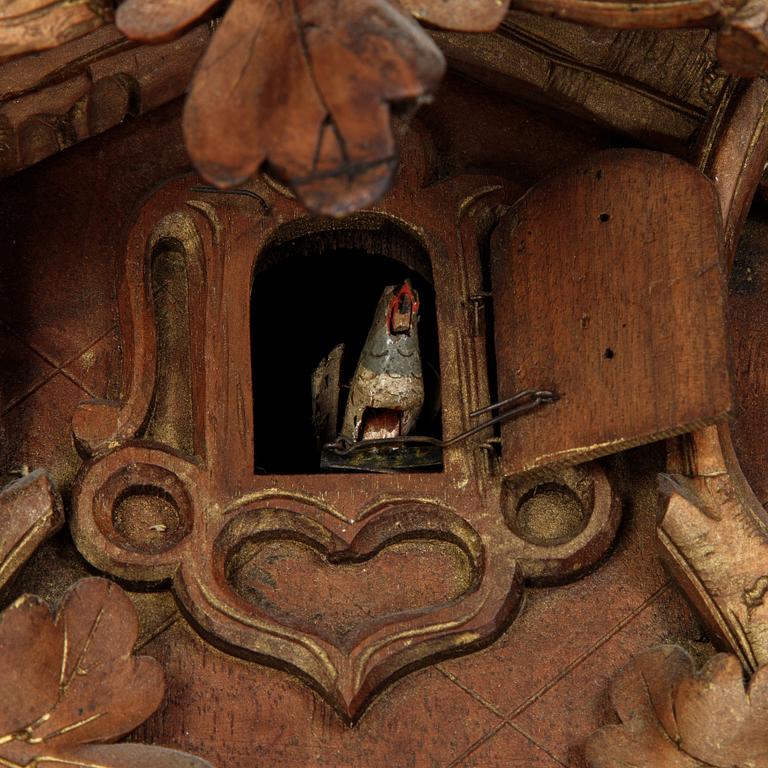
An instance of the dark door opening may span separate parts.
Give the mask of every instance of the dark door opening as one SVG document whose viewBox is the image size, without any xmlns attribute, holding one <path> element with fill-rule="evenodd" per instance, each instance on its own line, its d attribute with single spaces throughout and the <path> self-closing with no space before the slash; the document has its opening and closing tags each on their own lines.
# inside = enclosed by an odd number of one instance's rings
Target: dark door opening
<svg viewBox="0 0 768 768">
<path fill-rule="evenodd" d="M 340 363 L 338 421 L 330 429 L 340 431 L 351 385 L 385 288 L 409 285 L 418 299 L 418 342 L 423 380 L 423 404 L 410 434 L 441 438 L 439 355 L 434 293 L 429 258 L 420 243 L 389 222 L 380 221 L 375 228 L 339 228 L 300 236 L 269 246 L 257 259 L 251 297 L 251 337 L 254 415 L 255 469 L 256 474 L 317 473 L 320 469 L 321 450 L 313 404 L 313 376 L 319 376 L 318 366 L 343 343 L 344 347 Z M 392 415 L 370 407 L 363 417 L 384 425 L 392 422 Z M 400 324 L 405 300 L 399 299 Z M 366 469 L 364 460 L 358 469 Z"/>
</svg>

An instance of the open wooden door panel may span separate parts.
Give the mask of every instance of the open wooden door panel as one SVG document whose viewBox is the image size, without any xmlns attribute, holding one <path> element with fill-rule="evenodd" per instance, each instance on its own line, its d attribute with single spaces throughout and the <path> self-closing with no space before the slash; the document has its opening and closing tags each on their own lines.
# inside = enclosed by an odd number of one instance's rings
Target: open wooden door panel
<svg viewBox="0 0 768 768">
<path fill-rule="evenodd" d="M 503 220 L 493 239 L 491 258 L 499 396 L 501 400 L 528 386 L 549 389 L 560 395 L 557 404 L 502 426 L 502 465 L 507 476 L 547 465 L 570 465 L 690 430 L 726 417 L 731 402 L 723 305 L 723 277 L 720 216 L 714 185 L 691 165 L 667 155 L 643 150 L 616 150 L 595 154 L 533 188 Z"/>
</svg>

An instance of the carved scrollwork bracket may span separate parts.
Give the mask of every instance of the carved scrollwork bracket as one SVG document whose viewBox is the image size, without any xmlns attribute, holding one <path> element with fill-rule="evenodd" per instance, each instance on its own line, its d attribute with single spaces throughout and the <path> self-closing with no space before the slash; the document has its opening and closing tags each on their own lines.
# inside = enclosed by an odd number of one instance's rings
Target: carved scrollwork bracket
<svg viewBox="0 0 768 768">
<path fill-rule="evenodd" d="M 619 524 L 620 506 L 601 467 L 591 463 L 552 478 L 578 512 L 577 524 L 564 532 L 533 534 L 520 513 L 536 492 L 537 482 L 499 477 L 488 453 L 490 433 L 444 449 L 442 472 L 379 474 L 259 474 L 255 467 L 255 409 L 274 407 L 253 397 L 253 379 L 268 362 L 252 352 L 252 340 L 275 329 L 250 326 L 251 281 L 269 267 L 270 246 L 289 241 L 297 253 L 315 237 L 336 242 L 374 243 L 427 273 L 436 295 L 444 433 L 457 435 L 472 425 L 471 412 L 489 403 L 487 343 L 468 298 L 483 291 L 480 244 L 505 196 L 505 181 L 469 175 L 430 185 L 426 149 L 412 141 L 396 187 L 380 205 L 341 222 L 308 216 L 293 196 L 272 180 L 259 182 L 239 197 L 199 189 L 193 176 L 172 181 L 152 197 L 139 214 L 129 242 L 121 290 L 121 323 L 126 357 L 121 401 L 85 403 L 74 416 L 73 428 L 80 450 L 91 457 L 74 487 L 71 529 L 78 548 L 95 567 L 122 578 L 152 583 L 169 580 L 185 612 L 203 635 L 231 652 L 292 670 L 318 688 L 349 720 L 358 717 L 373 693 L 403 672 L 444 655 L 471 650 L 494 639 L 514 617 L 525 582 L 563 581 L 595 565 L 607 551 Z M 164 289 L 152 288 L 155 265 L 166 256 L 185 276 L 173 290 L 175 306 L 186 307 L 180 335 L 163 349 L 163 310 L 155 306 Z M 376 587 L 383 577 L 400 586 L 397 591 Z"/>
</svg>

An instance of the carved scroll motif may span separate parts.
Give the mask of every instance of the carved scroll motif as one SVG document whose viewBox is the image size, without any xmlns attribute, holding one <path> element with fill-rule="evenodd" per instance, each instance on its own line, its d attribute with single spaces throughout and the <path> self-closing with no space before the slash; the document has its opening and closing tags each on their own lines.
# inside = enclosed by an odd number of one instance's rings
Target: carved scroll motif
<svg viewBox="0 0 768 768">
<path fill-rule="evenodd" d="M 67 766 L 95 768 L 212 768 L 206 761 L 174 750 L 140 744 L 109 744 L 137 727 L 158 708 L 164 696 L 163 670 L 153 658 L 132 656 L 139 629 L 138 617 L 127 595 L 116 585 L 104 579 L 88 578 L 75 583 L 66 594 L 54 618 L 43 600 L 25 594 L 0 615 L 0 763 L 8 768 L 28 766 Z"/>
<path fill-rule="evenodd" d="M 154 584 L 167 578 L 195 628 L 233 653 L 294 671 L 315 686 L 351 721 L 359 717 L 372 695 L 401 673 L 446 654 L 464 652 L 494 639 L 514 617 L 525 582 L 566 581 L 598 563 L 610 546 L 620 521 L 620 506 L 601 467 L 591 464 L 549 479 L 578 511 L 578 525 L 532 532 L 530 501 L 539 489 L 536 480 L 505 487 L 490 465 L 485 436 L 444 449 L 441 473 L 268 475 L 254 472 L 254 367 L 269 364 L 251 353 L 249 315 L 252 275 L 269 267 L 268 245 L 313 237 L 373 239 L 393 231 L 426 254 L 437 295 L 441 371 L 451 384 L 443 389 L 443 429 L 455 435 L 472 426 L 471 411 L 489 402 L 485 339 L 462 298 L 481 291 L 480 232 L 487 229 L 506 190 L 502 180 L 468 176 L 429 186 L 426 153 L 408 144 L 409 157 L 392 193 L 377 207 L 338 223 L 307 217 L 300 204 L 274 181 L 258 181 L 242 197 L 200 190 L 194 177 L 174 180 L 156 193 L 138 216 L 128 248 L 121 291 L 121 321 L 125 368 L 121 401 L 85 403 L 76 413 L 72 424 L 80 450 L 91 457 L 74 487 L 71 529 L 77 547 L 93 565 L 113 575 Z M 161 356 L 150 287 L 153 265 L 163 247 L 172 250 L 184 266 L 187 316 L 179 345 Z M 164 361 L 169 355 L 189 358 L 191 414 L 186 448 L 156 423 Z M 385 577 L 402 586 L 395 592 L 377 587 Z M 453 211 L 454 226 L 445 227 L 446 211 Z"/>
</svg>

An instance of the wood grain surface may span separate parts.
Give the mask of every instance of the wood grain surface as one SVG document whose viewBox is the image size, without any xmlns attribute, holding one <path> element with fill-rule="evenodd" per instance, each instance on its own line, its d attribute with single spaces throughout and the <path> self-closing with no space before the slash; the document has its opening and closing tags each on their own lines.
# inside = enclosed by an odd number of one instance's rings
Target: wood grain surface
<svg viewBox="0 0 768 768">
<path fill-rule="evenodd" d="M 605 153 L 585 160 L 532 189 L 506 218 L 492 244 L 492 274 L 500 397 L 528 387 L 552 389 L 562 397 L 553 407 L 502 427 L 504 472 L 514 474 L 550 464 L 570 464 L 679 433 L 724 418 L 731 404 L 724 316 L 724 292 L 718 203 L 711 182 L 691 166 L 672 157 L 649 152 L 625 150 Z"/>
<path fill-rule="evenodd" d="M 140 617 L 142 651 L 162 660 L 168 676 L 168 695 L 156 714 L 131 738 L 193 752 L 227 768 L 250 768 L 258 761 L 288 768 L 363 768 L 383 764 L 421 768 L 440 766 L 583 768 L 582 740 L 604 721 L 605 687 L 630 656 L 659 641 L 680 642 L 695 650 L 702 648 L 699 629 L 654 557 L 655 474 L 663 466 L 658 451 L 646 449 L 608 461 L 609 479 L 628 506 L 619 537 L 604 565 L 572 585 L 531 589 L 517 623 L 487 649 L 408 675 L 378 696 L 354 729 L 346 725 L 324 698 L 290 673 L 227 655 L 202 639 L 179 613 L 168 590 L 129 592 Z M 176 102 L 79 145 L 0 183 L 0 232 L 10 246 L 0 259 L 0 339 L 7 362 L 0 373 L 2 396 L 2 469 L 47 465 L 68 498 L 82 460 L 73 447 L 70 416 L 83 399 L 119 397 L 122 345 L 116 329 L 117 260 L 131 213 L 157 185 L 187 170 Z M 478 167 L 504 172 L 528 186 L 556 167 L 610 141 L 604 134 L 578 131 L 555 115 L 500 99 L 475 84 L 453 78 L 440 101 L 424 112 L 440 150 L 438 176 Z M 20 576 L 22 589 L 55 596 L 89 569 L 63 532 L 45 546 Z M 173 301 L 164 285 L 156 302 Z M 459 121 L 458 116 L 470 113 L 478 119 Z"/>
</svg>

